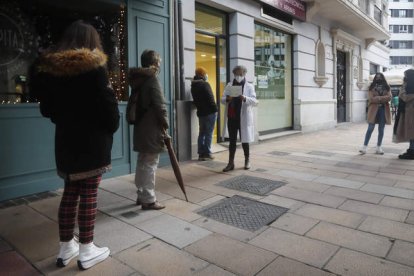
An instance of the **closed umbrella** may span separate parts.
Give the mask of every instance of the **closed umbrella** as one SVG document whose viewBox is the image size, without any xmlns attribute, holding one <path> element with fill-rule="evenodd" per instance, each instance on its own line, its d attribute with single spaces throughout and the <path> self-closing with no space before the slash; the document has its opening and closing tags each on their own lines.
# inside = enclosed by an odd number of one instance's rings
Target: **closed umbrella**
<svg viewBox="0 0 414 276">
<path fill-rule="evenodd" d="M 181 189 L 184 194 L 186 200 L 188 203 L 188 199 L 185 190 L 184 183 L 180 169 L 175 153 L 172 146 L 171 138 L 166 132 L 164 135 L 164 142 L 168 150 L 168 152 L 171 164 L 176 178 L 179 185 Z"/>
</svg>

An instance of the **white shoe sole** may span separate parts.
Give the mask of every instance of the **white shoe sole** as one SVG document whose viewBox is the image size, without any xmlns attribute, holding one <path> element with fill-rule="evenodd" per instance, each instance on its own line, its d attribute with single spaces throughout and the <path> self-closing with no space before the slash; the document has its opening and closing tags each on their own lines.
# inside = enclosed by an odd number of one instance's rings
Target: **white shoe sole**
<svg viewBox="0 0 414 276">
<path fill-rule="evenodd" d="M 109 248 L 108 250 L 97 256 L 89 260 L 83 261 L 78 260 L 77 265 L 78 263 L 78 268 L 81 270 L 85 270 L 103 261 L 109 256 L 110 252 Z"/>
</svg>

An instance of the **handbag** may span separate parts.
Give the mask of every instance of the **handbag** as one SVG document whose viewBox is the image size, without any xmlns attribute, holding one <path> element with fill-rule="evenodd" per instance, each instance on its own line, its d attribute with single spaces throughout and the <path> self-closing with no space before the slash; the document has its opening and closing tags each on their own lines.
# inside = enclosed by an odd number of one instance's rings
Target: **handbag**
<svg viewBox="0 0 414 276">
<path fill-rule="evenodd" d="M 139 92 L 138 90 L 134 91 L 133 91 L 128 100 L 128 101 L 126 109 L 126 120 L 128 123 L 129 124 L 136 124 L 137 120 L 137 104 L 138 100 Z"/>
</svg>

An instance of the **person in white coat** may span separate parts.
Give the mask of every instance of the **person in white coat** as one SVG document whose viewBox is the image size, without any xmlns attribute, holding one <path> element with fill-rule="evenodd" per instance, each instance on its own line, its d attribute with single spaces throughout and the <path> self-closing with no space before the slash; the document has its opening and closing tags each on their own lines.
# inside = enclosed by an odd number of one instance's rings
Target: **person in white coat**
<svg viewBox="0 0 414 276">
<path fill-rule="evenodd" d="M 229 160 L 227 166 L 223 169 L 223 173 L 234 169 L 234 160 L 236 149 L 237 134 L 239 132 L 245 159 L 244 169 L 250 169 L 249 148 L 249 143 L 254 141 L 255 134 L 255 130 L 253 114 L 253 106 L 257 106 L 258 102 L 256 96 L 255 90 L 253 85 L 247 82 L 245 76 L 247 72 L 246 66 L 234 66 L 233 72 L 234 76 L 234 80 L 226 86 L 221 102 L 221 103 L 226 105 L 226 110 L 225 114 L 227 115 L 224 127 L 227 127 L 230 142 L 229 149 Z M 236 86 L 241 86 L 241 91 L 240 95 L 235 96 L 235 90 L 237 94 L 237 89 L 232 89 Z"/>
</svg>

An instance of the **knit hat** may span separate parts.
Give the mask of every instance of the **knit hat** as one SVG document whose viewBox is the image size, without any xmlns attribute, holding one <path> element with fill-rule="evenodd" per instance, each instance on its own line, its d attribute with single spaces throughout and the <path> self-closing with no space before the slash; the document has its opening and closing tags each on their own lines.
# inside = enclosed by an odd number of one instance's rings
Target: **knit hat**
<svg viewBox="0 0 414 276">
<path fill-rule="evenodd" d="M 202 67 L 198 67 L 195 71 L 196 76 L 203 77 L 207 74 L 207 73 L 206 69 Z"/>
</svg>

